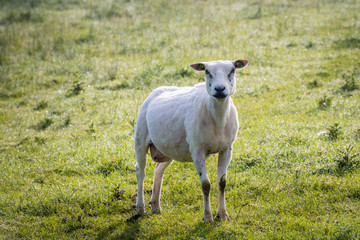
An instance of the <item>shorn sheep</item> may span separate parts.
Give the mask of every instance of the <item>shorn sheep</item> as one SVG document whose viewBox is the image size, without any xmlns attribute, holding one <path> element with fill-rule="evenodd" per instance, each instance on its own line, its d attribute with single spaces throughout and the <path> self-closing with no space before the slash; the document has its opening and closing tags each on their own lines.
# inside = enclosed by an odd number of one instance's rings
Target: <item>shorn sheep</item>
<svg viewBox="0 0 360 240">
<path fill-rule="evenodd" d="M 235 93 L 236 85 L 235 70 L 245 68 L 250 61 L 238 59 L 234 61 L 223 61 L 203 62 L 189 65 L 193 70 L 205 72 L 205 83 L 200 83 L 192 87 L 160 87 L 154 90 L 144 102 L 139 112 L 135 130 L 135 151 L 137 163 L 136 167 L 137 187 L 137 200 L 136 207 L 138 216 L 145 214 L 144 196 L 143 189 L 145 173 L 146 158 L 149 148 L 152 159 L 156 162 L 154 181 L 151 200 L 152 213 L 160 213 L 160 199 L 162 180 L 165 169 L 175 160 L 182 162 L 193 162 L 199 175 L 204 201 L 204 208 L 203 219 L 207 222 L 214 222 L 210 207 L 210 183 L 206 169 L 205 159 L 211 154 L 218 153 L 217 183 L 219 204 L 217 213 L 217 217 L 225 220 L 229 219 L 226 209 L 225 200 L 226 172 L 232 156 L 232 147 L 238 131 L 238 120 L 237 111 L 230 96 Z"/>
</svg>

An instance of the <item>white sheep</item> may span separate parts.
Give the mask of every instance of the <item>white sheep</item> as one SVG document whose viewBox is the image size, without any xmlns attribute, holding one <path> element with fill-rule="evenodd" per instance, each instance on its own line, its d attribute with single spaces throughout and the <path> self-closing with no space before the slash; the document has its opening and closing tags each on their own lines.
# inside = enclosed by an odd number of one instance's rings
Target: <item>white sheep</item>
<svg viewBox="0 0 360 240">
<path fill-rule="evenodd" d="M 154 90 L 144 102 L 139 113 L 135 130 L 135 150 L 137 162 L 136 168 L 137 186 L 137 202 L 136 206 L 138 215 L 144 214 L 145 208 L 143 194 L 143 187 L 145 174 L 146 158 L 149 147 L 152 159 L 156 162 L 155 174 L 151 200 L 152 213 L 160 213 L 160 198 L 162 181 L 164 170 L 175 160 L 182 162 L 193 162 L 199 175 L 204 201 L 204 210 L 203 219 L 207 222 L 214 222 L 210 207 L 210 182 L 207 174 L 205 160 L 210 154 L 219 153 L 218 157 L 217 182 L 219 201 L 217 216 L 223 219 L 229 219 L 226 209 L 224 189 L 225 189 L 227 168 L 232 156 L 232 146 L 237 135 L 238 127 L 238 120 L 237 111 L 230 96 L 235 92 L 236 85 L 235 70 L 245 68 L 250 61 L 241 59 L 233 61 L 225 61 L 203 62 L 190 65 L 195 71 L 205 71 L 205 83 L 201 83 L 191 87 L 160 87 Z"/>
</svg>

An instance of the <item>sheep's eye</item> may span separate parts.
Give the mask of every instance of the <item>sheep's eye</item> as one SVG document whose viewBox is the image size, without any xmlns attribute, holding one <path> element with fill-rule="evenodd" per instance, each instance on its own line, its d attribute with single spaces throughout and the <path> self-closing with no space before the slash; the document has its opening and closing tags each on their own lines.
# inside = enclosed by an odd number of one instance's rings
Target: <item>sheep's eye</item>
<svg viewBox="0 0 360 240">
<path fill-rule="evenodd" d="M 208 70 L 206 68 L 205 72 L 211 79 L 212 77 L 212 76 Z"/>
<path fill-rule="evenodd" d="M 234 74 L 235 70 L 233 68 L 229 74 L 228 75 L 229 80 L 230 79 L 232 74 Z"/>
</svg>

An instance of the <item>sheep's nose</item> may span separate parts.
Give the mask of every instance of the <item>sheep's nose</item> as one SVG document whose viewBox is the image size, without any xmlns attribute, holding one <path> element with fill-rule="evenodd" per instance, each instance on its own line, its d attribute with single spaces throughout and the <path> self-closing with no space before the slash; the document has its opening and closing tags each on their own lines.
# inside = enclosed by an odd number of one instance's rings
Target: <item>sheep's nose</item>
<svg viewBox="0 0 360 240">
<path fill-rule="evenodd" d="M 221 92 L 225 90 L 225 86 L 216 86 L 215 89 L 217 92 Z"/>
</svg>

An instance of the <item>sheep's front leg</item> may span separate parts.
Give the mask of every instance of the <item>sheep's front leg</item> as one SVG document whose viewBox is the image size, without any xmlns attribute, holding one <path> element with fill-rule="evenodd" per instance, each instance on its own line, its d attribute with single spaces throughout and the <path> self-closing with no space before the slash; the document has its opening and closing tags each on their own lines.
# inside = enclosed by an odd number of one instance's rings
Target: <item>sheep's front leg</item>
<svg viewBox="0 0 360 240">
<path fill-rule="evenodd" d="M 218 166 L 217 173 L 218 171 L 217 180 L 218 196 L 219 200 L 219 204 L 218 208 L 217 217 L 219 217 L 224 220 L 229 220 L 229 217 L 226 210 L 225 197 L 226 178 L 227 170 L 229 164 L 232 156 L 232 147 L 228 147 L 227 149 L 219 153 L 218 162 Z"/>
<path fill-rule="evenodd" d="M 200 179 L 201 187 L 203 192 L 204 204 L 204 213 L 203 217 L 205 222 L 213 222 L 213 217 L 211 212 L 210 203 L 210 190 L 211 184 L 210 186 L 210 181 L 207 174 L 205 160 L 205 156 L 204 151 L 195 151 L 192 155 L 194 163 L 195 166 Z"/>
<path fill-rule="evenodd" d="M 173 162 L 171 161 L 167 162 L 157 163 L 155 169 L 155 173 L 153 186 L 152 195 L 151 199 L 152 213 L 160 214 L 161 213 L 160 202 L 161 188 L 163 177 L 164 172 L 167 167 Z"/>
</svg>

